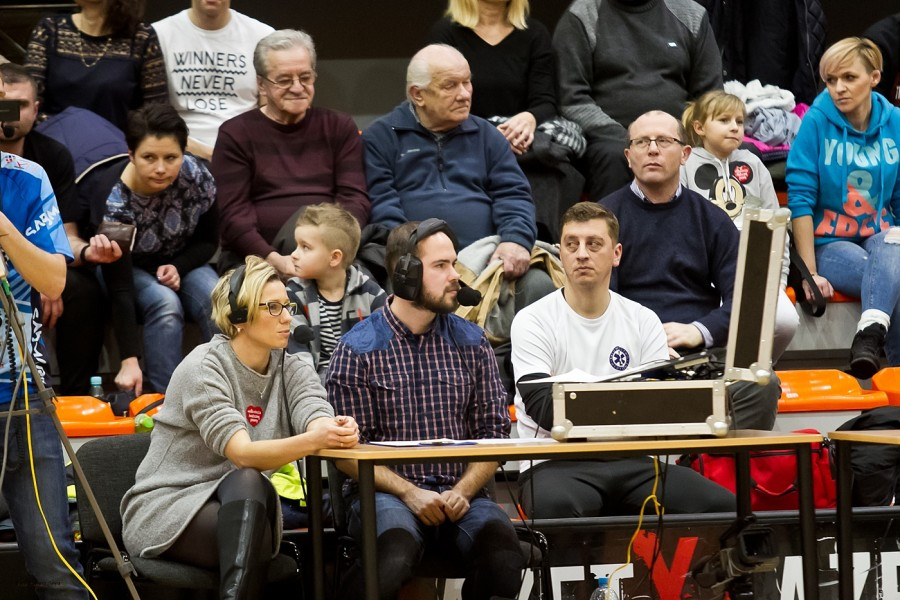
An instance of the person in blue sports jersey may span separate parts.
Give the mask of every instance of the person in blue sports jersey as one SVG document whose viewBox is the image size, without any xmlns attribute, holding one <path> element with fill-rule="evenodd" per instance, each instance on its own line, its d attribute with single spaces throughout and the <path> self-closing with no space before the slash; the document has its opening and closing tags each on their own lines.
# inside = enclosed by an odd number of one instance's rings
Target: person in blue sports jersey
<svg viewBox="0 0 900 600">
<path fill-rule="evenodd" d="M 44 414 L 10 417 L 5 416 L 6 410 L 23 408 L 26 394 L 31 406 L 40 404 L 34 377 L 45 377 L 46 363 L 41 336 L 42 330 L 40 293 L 56 300 L 61 294 L 65 283 L 67 262 L 73 259 L 52 187 L 44 170 L 38 165 L 13 154 L 0 152 L 0 247 L 6 260 L 7 279 L 17 310 L 23 317 L 23 328 L 29 347 L 24 351 L 33 354 L 39 373 L 25 373 L 26 385 L 15 386 L 23 370 L 22 352 L 9 325 L 12 316 L 0 310 L 3 359 L 0 363 L 0 431 L 9 430 L 5 447 L 0 443 L 0 461 L 5 461 L 1 491 L 7 504 L 28 573 L 36 580 L 35 591 L 39 599 L 88 599 L 87 590 L 78 580 L 82 573 L 69 520 L 62 448 L 51 418 Z M 38 490 L 41 510 L 37 510 L 36 486 Z M 0 99 L 3 95 L 3 80 L 0 76 Z"/>
</svg>

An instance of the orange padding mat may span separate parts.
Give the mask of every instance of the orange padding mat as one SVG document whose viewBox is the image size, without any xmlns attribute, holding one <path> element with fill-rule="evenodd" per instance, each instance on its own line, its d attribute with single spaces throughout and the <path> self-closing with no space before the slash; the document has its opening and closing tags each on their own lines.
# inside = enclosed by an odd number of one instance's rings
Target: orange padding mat
<svg viewBox="0 0 900 600">
<path fill-rule="evenodd" d="M 839 292 L 835 291 L 834 296 L 828 301 L 829 303 L 846 302 L 858 302 L 860 299 L 845 295 Z M 787 287 L 785 290 L 786 293 L 791 302 L 795 304 L 797 302 L 795 293 L 793 287 Z"/>
<path fill-rule="evenodd" d="M 886 392 L 878 390 L 865 390 L 861 388 L 858 381 L 850 375 L 837 370 L 797 370 L 777 372 L 782 384 L 782 394 L 778 404 L 778 411 L 783 413 L 790 412 L 834 411 L 845 410 L 863 410 L 889 404 L 889 398 Z"/>
<path fill-rule="evenodd" d="M 881 391 L 887 394 L 888 400 L 891 405 L 900 405 L 900 367 L 888 367 L 880 370 L 871 380 L 873 389 Z"/>
<path fill-rule="evenodd" d="M 72 437 L 94 437 L 127 434 L 135 434 L 135 421 L 132 416 L 116 417 L 107 402 L 91 396 L 59 396 L 56 403 L 57 413 L 67 436 Z M 143 394 L 131 402 L 129 408 L 129 413 L 135 415 L 150 404 L 165 397 L 161 394 Z M 158 412 L 159 406 L 145 413 L 151 416 Z"/>
</svg>

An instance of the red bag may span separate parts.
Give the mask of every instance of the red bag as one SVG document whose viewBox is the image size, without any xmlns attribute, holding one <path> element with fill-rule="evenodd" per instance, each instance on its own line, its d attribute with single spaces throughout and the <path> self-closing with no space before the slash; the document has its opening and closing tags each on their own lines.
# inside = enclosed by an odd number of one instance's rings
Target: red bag
<svg viewBox="0 0 900 600">
<path fill-rule="evenodd" d="M 799 509 L 796 454 L 793 450 L 765 450 L 750 452 L 751 508 L 755 511 Z M 827 443 L 813 443 L 811 447 L 812 475 L 815 508 L 834 508 L 836 504 L 836 484 L 832 474 L 830 449 Z M 692 458 L 691 467 L 705 477 L 734 492 L 736 488 L 736 470 L 734 455 L 702 454 Z M 803 429 L 794 432 L 820 434 L 815 429 Z"/>
</svg>

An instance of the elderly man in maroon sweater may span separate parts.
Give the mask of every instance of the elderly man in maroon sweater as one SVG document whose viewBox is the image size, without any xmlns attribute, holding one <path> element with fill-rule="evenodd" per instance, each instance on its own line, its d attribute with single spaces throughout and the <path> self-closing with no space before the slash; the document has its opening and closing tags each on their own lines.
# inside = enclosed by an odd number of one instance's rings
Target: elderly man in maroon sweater
<svg viewBox="0 0 900 600">
<path fill-rule="evenodd" d="M 222 253 L 219 267 L 223 270 L 243 261 L 243 257 L 252 254 L 263 257 L 282 274 L 289 277 L 296 275 L 289 253 L 294 249 L 293 224 L 300 209 L 311 204 L 333 202 L 348 210 L 364 227 L 368 222 L 370 207 L 364 175 L 362 147 L 357 128 L 349 115 L 311 106 L 314 97 L 316 54 L 312 37 L 301 31 L 281 29 L 259 41 L 253 55 L 260 95 L 266 99 L 266 105 L 228 120 L 221 126 L 212 158 L 211 170 L 217 182 Z"/>
</svg>

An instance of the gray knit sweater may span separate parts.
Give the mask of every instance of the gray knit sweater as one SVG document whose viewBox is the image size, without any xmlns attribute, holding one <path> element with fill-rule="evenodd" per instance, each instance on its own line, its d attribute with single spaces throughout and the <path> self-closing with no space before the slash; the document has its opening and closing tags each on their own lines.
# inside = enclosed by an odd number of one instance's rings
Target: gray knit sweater
<svg viewBox="0 0 900 600">
<path fill-rule="evenodd" d="M 561 109 L 563 116 L 581 125 L 588 140 L 604 139 L 625 140 L 627 127 L 640 115 L 650 110 L 664 110 L 680 119 L 686 101 L 712 89 L 722 89 L 722 62 L 705 9 L 691 0 L 648 0 L 644 2 L 623 2 L 619 0 L 575 0 L 561 17 L 554 32 L 553 44 L 556 55 Z"/>
<path fill-rule="evenodd" d="M 253 441 L 286 437 L 292 434 L 285 409 L 284 390 L 287 389 L 294 432 L 303 433 L 312 420 L 334 414 L 316 373 L 308 364 L 288 354 L 282 370 L 280 351 L 272 350 L 267 374 L 259 374 L 239 361 L 225 336 L 217 335 L 209 342 L 194 349 L 175 370 L 168 388 L 163 409 L 158 413 L 148 452 L 137 472 L 135 485 L 125 494 L 121 507 L 124 545 L 129 552 L 144 557 L 157 556 L 170 547 L 194 516 L 213 494 L 221 480 L 236 468 L 224 455 L 225 445 L 238 430 L 245 429 Z M 273 552 L 279 547 L 281 533 L 279 514 Z"/>
</svg>

